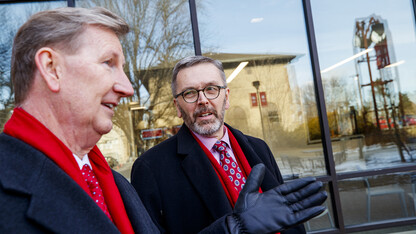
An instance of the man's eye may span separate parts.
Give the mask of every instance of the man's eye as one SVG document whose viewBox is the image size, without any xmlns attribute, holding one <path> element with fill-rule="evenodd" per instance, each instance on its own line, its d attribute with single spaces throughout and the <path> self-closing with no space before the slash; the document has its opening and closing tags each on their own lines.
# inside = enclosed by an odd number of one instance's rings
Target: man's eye
<svg viewBox="0 0 416 234">
<path fill-rule="evenodd" d="M 205 88 L 205 91 L 211 93 L 216 93 L 218 90 L 219 89 L 215 86 L 209 86 Z"/>
<path fill-rule="evenodd" d="M 182 94 L 185 96 L 190 97 L 196 95 L 197 91 L 195 90 L 190 90 L 186 91 Z"/>
<path fill-rule="evenodd" d="M 111 59 L 104 61 L 104 64 L 108 65 L 112 65 L 112 59 Z"/>
</svg>

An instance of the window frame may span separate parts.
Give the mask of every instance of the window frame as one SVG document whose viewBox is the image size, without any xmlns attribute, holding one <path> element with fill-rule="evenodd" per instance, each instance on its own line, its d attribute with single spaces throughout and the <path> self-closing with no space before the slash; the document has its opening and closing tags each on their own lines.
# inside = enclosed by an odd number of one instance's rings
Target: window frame
<svg viewBox="0 0 416 234">
<path fill-rule="evenodd" d="M 313 233 L 337 233 L 356 232 L 403 226 L 412 225 L 416 225 L 416 217 L 404 218 L 399 219 L 345 226 L 341 204 L 338 182 L 342 180 L 362 177 L 382 175 L 390 173 L 396 173 L 407 172 L 416 170 L 416 166 L 409 165 L 388 167 L 381 169 L 375 169 L 359 171 L 340 173 L 336 172 L 330 135 L 330 131 L 326 111 L 326 106 L 324 97 L 323 86 L 320 71 L 319 59 L 315 35 L 311 5 L 311 0 L 302 0 L 303 10 L 311 64 L 319 121 L 321 129 L 322 144 L 327 175 L 317 177 L 318 180 L 328 183 L 330 201 L 333 209 L 334 222 L 335 228 L 317 231 L 313 231 Z M 189 0 L 189 10 L 191 18 L 191 24 L 193 36 L 195 55 L 202 55 L 199 31 L 198 26 L 197 8 L 195 0 Z M 0 0 L 0 4 L 26 3 L 31 2 L 41 2 L 66 1 L 68 7 L 76 7 L 76 0 L 22 0 L 16 1 L 4 0 Z M 416 0 L 412 0 L 414 23 L 416 23 Z"/>
</svg>

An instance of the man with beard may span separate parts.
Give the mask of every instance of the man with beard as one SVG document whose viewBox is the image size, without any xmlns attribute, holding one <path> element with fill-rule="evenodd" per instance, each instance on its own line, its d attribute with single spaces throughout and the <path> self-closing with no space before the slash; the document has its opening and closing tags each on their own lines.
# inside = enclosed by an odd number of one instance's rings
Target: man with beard
<svg viewBox="0 0 416 234">
<path fill-rule="evenodd" d="M 176 135 L 147 151 L 134 163 L 131 178 L 134 186 L 150 215 L 162 233 L 196 233 L 209 226 L 214 234 L 228 229 L 231 233 L 268 233 L 272 232 L 293 233 L 306 233 L 301 223 L 323 211 L 319 205 L 327 198 L 325 192 L 319 192 L 322 182 L 315 182 L 313 178 L 302 179 L 283 185 L 283 180 L 271 151 L 263 140 L 246 135 L 224 123 L 225 110 L 229 108 L 229 91 L 221 62 L 202 56 L 186 57 L 178 62 L 173 71 L 171 87 L 178 116 L 184 120 L 184 124 Z M 213 230 L 215 226 L 223 228 Z"/>
</svg>

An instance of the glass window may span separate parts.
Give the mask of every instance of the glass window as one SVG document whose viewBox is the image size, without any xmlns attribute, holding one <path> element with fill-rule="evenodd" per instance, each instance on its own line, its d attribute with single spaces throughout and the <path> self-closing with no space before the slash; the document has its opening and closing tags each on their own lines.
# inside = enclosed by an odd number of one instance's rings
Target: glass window
<svg viewBox="0 0 416 234">
<path fill-rule="evenodd" d="M 272 0 L 252 1 L 226 1 L 214 0 L 210 2 L 202 1 L 197 2 L 198 20 L 203 54 L 223 62 L 230 94 L 231 107 L 226 111 L 225 122 L 247 134 L 264 139 L 272 151 L 283 175 L 287 178 L 311 175 L 321 175 L 326 174 L 320 134 L 320 129 L 317 113 L 304 19 L 301 1 L 276 1 Z"/>
<path fill-rule="evenodd" d="M 357 232 L 353 232 L 356 234 L 370 234 L 387 233 L 396 233 L 409 234 L 413 233 L 415 229 L 414 226 L 405 226 L 401 227 L 397 227 L 391 228 L 379 229 L 372 231 L 367 231 Z"/>
<path fill-rule="evenodd" d="M 363 0 L 342 1 L 316 0 L 311 1 L 320 64 L 333 149 L 338 172 L 352 171 L 359 169 L 371 169 L 413 163 L 416 151 L 416 83 L 414 79 L 416 72 L 416 60 L 414 56 L 416 52 L 416 44 L 412 1 L 406 0 L 383 0 L 379 1 Z"/>
<path fill-rule="evenodd" d="M 327 199 L 323 205 L 326 209 L 325 208 L 324 212 L 317 216 L 304 223 L 304 228 L 305 226 L 306 231 L 315 231 L 327 229 L 335 228 L 335 224 L 332 210 L 330 193 L 328 189 L 328 185 L 326 182 L 323 189 L 328 193 L 328 197 Z"/>
<path fill-rule="evenodd" d="M 363 177 L 340 181 L 339 186 L 340 195 L 344 220 L 346 226 L 372 222 L 382 221 L 392 219 L 411 217 L 415 215 L 416 201 L 416 172 L 408 172 L 406 173 L 400 173 L 390 174 L 368 177 Z"/>
<path fill-rule="evenodd" d="M 122 40 L 122 44 L 126 61 L 125 71 L 133 85 L 135 93 L 133 97 L 121 101 L 113 120 L 115 128 L 107 135 L 102 137 L 98 145 L 103 154 L 107 156 L 107 160 L 126 177 L 130 176 L 131 165 L 135 158 L 145 151 L 176 133 L 183 121 L 176 116 L 176 111 L 173 105 L 173 99 L 170 88 L 171 72 L 176 61 L 186 56 L 193 55 L 194 51 L 188 0 L 179 0 L 171 1 L 167 4 L 160 4 L 160 1 L 142 0 L 109 1 L 101 0 L 80 0 L 76 2 L 76 7 L 87 7 L 100 6 L 108 9 L 124 18 L 131 27 L 130 33 Z"/>
<path fill-rule="evenodd" d="M 11 80 L 10 79 L 10 69 L 12 46 L 14 36 L 19 28 L 29 17 L 35 13 L 43 10 L 66 6 L 67 6 L 67 1 L 56 1 L 54 2 L 43 2 L 11 4 L 0 4 L 0 57 L 0 131 L 2 131 L 5 123 L 10 118 L 14 105 L 14 97 Z"/>
</svg>

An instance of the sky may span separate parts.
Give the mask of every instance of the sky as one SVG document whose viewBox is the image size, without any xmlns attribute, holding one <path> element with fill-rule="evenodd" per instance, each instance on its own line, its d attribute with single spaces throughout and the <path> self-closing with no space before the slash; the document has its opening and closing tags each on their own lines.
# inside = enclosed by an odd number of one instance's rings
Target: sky
<svg viewBox="0 0 416 234">
<path fill-rule="evenodd" d="M 302 0 L 229 0 L 225 1 L 219 0 L 204 1 L 197 1 L 199 27 L 203 52 L 250 53 L 281 54 L 291 54 L 300 55 L 293 65 L 296 82 L 300 85 L 313 83 L 302 5 Z M 351 56 L 355 53 L 352 43 L 353 39 L 355 19 L 377 15 L 387 22 L 391 35 L 396 61 L 404 61 L 403 65 L 397 66 L 397 76 L 400 81 L 400 88 L 402 92 L 413 93 L 416 103 L 416 82 L 412 80 L 416 77 L 416 45 L 414 17 L 410 0 L 311 0 L 311 4 L 321 71 Z M 347 77 L 352 77 L 357 73 L 353 60 L 329 72 L 322 75 L 323 79 L 334 76 Z M 20 4 L 11 4 L 9 10 L 22 15 L 28 14 Z M 51 8 L 67 4 L 64 2 L 47 3 Z M 363 76 L 367 76 L 368 70 L 362 69 Z M 374 71 L 376 77 L 378 71 Z"/>
<path fill-rule="evenodd" d="M 310 83 L 312 79 L 302 4 L 302 0 L 264 0 L 258 1 L 238 0 L 214 0 L 209 2 L 203 1 L 197 4 L 200 35 L 203 52 L 213 51 L 217 52 L 238 53 L 300 54 L 304 55 L 294 64 L 296 72 L 296 79 L 299 84 Z M 356 19 L 364 18 L 374 15 L 381 17 L 386 22 L 391 33 L 396 61 L 405 61 L 397 69 L 401 92 L 416 93 L 416 82 L 412 80 L 416 75 L 416 62 L 415 58 L 416 48 L 414 17 L 410 0 L 379 0 L 375 1 L 365 0 L 312 0 L 311 4 L 320 66 L 322 70 L 354 55 L 353 40 L 355 24 Z M 323 79 L 333 76 L 351 77 L 357 74 L 353 60 L 323 75 Z M 361 69 L 363 76 L 367 76 L 368 71 Z M 373 76 L 379 76 L 378 71 Z"/>
</svg>

